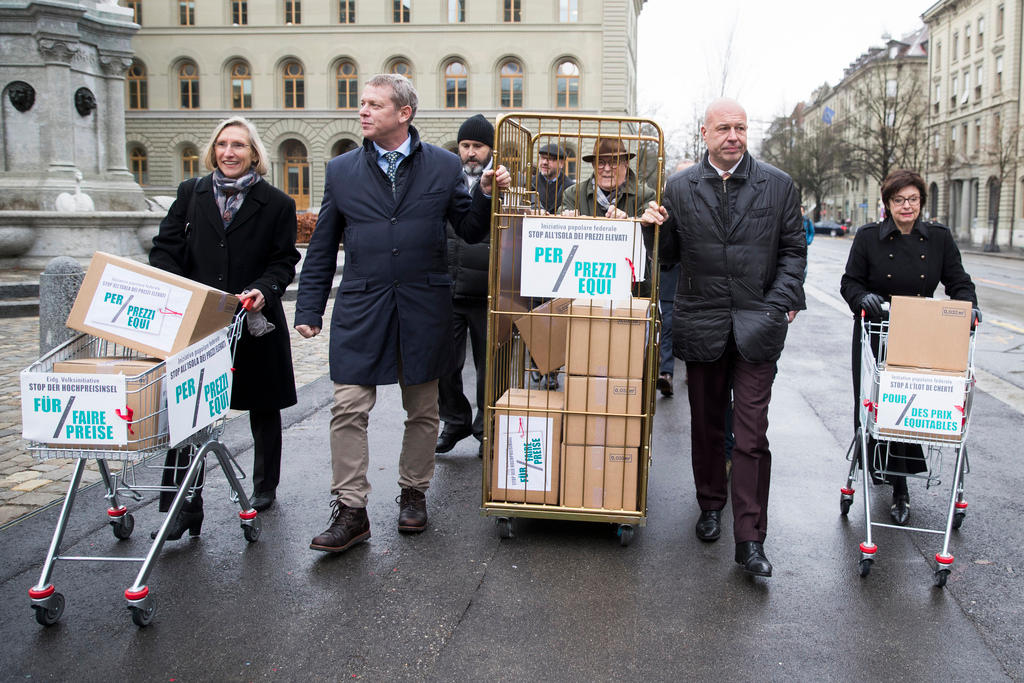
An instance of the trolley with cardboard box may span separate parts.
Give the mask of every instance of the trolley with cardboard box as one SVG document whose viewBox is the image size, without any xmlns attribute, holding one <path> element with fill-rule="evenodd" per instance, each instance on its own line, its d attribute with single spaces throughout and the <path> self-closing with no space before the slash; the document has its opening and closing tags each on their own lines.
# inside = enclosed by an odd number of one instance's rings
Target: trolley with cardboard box
<svg viewBox="0 0 1024 683">
<path fill-rule="evenodd" d="M 847 515 L 853 503 L 858 468 L 862 473 L 866 539 L 860 545 L 859 573 L 863 578 L 869 574 L 878 551 L 872 531 L 878 527 L 942 535 L 942 549 L 935 554 L 934 586 L 944 587 L 955 557 L 949 552 L 952 532 L 960 528 L 968 507 L 964 493 L 964 479 L 969 470 L 967 442 L 975 384 L 974 367 L 975 332 L 971 302 L 893 296 L 888 318 L 875 322 L 861 316 L 861 370 L 858 405 L 860 424 L 847 455 L 850 465 L 845 485 L 841 488 L 840 512 Z M 944 451 L 954 452 L 947 512 L 942 528 L 900 526 L 871 520 L 870 485 L 871 472 L 882 478 L 890 475 L 921 479 L 928 488 L 942 484 Z M 925 460 L 925 469 L 918 474 L 906 474 L 897 461 L 905 456 L 893 451 L 893 443 L 920 444 Z"/>
<path fill-rule="evenodd" d="M 500 537 L 512 537 L 514 517 L 614 523 L 621 545 L 629 545 L 636 527 L 645 526 L 660 323 L 657 310 L 658 267 L 656 234 L 650 253 L 645 250 L 638 217 L 644 212 L 644 180 L 658 202 L 662 185 L 663 137 L 658 125 L 648 119 L 518 113 L 501 116 L 496 127 L 496 162 L 509 168 L 513 185 L 495 203 L 492 219 L 488 309 L 486 400 L 481 514 L 495 517 Z M 575 207 L 575 211 L 543 211 L 537 193 L 539 157 L 542 151 L 550 157 L 557 154 L 579 181 L 564 190 L 562 204 Z M 599 197 L 589 180 L 591 162 L 595 173 L 617 173 L 626 179 Z"/>
<path fill-rule="evenodd" d="M 186 500 L 200 492 L 205 482 L 205 457 L 214 455 L 230 486 L 232 500 L 238 502 L 241 528 L 246 541 L 257 541 L 262 527 L 239 481 L 246 476 L 220 438 L 228 414 L 234 349 L 245 322 L 236 297 L 128 259 L 98 252 L 93 258 L 67 325 L 83 332 L 44 355 L 21 373 L 23 431 L 30 453 L 39 460 L 73 459 L 74 469 L 38 582 L 28 591 L 37 621 L 47 627 L 59 621 L 66 603 L 51 581 L 56 561 L 141 562 L 135 581 L 123 592 L 134 623 L 142 627 L 150 624 L 157 606 L 146 584 L 173 522 Z M 130 539 L 136 523 L 124 499 L 141 500 L 143 492 L 174 492 L 174 498 L 145 555 L 78 556 L 62 553 L 61 547 L 88 460 L 95 461 L 105 490 L 106 516 L 118 541 Z M 163 454 L 172 446 L 190 453 L 177 472 L 178 486 L 145 484 L 165 470 Z"/>
</svg>

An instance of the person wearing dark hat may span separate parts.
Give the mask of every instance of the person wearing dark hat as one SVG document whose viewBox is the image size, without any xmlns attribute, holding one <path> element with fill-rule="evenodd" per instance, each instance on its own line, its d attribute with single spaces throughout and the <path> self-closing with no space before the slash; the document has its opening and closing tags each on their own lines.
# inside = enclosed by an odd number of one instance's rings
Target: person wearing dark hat
<svg viewBox="0 0 1024 683">
<path fill-rule="evenodd" d="M 534 189 L 537 193 L 539 207 L 548 213 L 557 213 L 560 204 L 563 191 L 574 183 L 564 172 L 566 153 L 560 145 L 555 143 L 550 143 L 541 147 L 538 153 L 538 171 L 534 180 Z"/>
<path fill-rule="evenodd" d="M 452 320 L 451 339 L 455 357 L 451 372 L 440 376 L 438 390 L 439 417 L 444 422 L 436 442 L 435 453 L 450 452 L 459 441 L 473 434 L 480 442 L 477 455 L 482 457 L 482 447 L 485 380 L 487 293 L 490 249 L 489 236 L 481 242 L 470 244 L 457 235 L 449 223 L 447 249 L 447 264 L 453 282 L 452 297 L 454 315 Z M 494 127 L 484 116 L 478 114 L 465 120 L 458 130 L 458 153 L 462 162 L 467 189 L 471 190 L 486 169 L 491 168 Z M 462 376 L 466 355 L 467 335 L 471 346 L 476 373 L 476 416 L 470 402 L 464 394 Z"/>
<path fill-rule="evenodd" d="M 628 150 L 622 140 L 615 138 L 599 138 L 595 140 L 593 152 L 582 157 L 583 161 L 591 163 L 594 169 L 592 177 L 563 192 L 560 210 L 563 215 L 623 218 L 641 216 L 650 202 L 656 201 L 656 192 L 638 179 L 634 170 L 629 167 L 629 163 L 636 155 Z"/>
</svg>

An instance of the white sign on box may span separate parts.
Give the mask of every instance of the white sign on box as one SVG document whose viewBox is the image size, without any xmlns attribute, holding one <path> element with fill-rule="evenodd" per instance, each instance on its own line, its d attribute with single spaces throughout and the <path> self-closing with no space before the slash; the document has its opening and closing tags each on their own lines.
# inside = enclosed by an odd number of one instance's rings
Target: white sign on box
<svg viewBox="0 0 1024 683">
<path fill-rule="evenodd" d="M 633 282 L 642 280 L 645 275 L 646 254 L 638 222 L 632 219 L 615 220 L 577 217 L 525 216 L 523 220 L 521 263 L 521 295 L 527 297 L 560 298 L 629 299 Z"/>
<path fill-rule="evenodd" d="M 964 415 L 965 381 L 962 376 L 954 376 L 894 371 L 880 372 L 877 422 L 879 429 L 891 429 L 928 434 L 956 436 L 961 433 Z"/>
<path fill-rule="evenodd" d="M 150 346 L 166 351 L 171 349 L 192 294 L 187 290 L 108 263 L 104 269 L 85 318 L 86 323 L 100 329 L 108 330 L 123 337 L 134 338 Z"/>
<path fill-rule="evenodd" d="M 131 418 L 126 409 L 126 385 L 124 375 L 34 373 L 24 372 L 20 376 L 21 384 L 23 439 L 54 444 L 68 444 L 98 446 L 123 446 L 127 444 L 127 424 Z"/>
<path fill-rule="evenodd" d="M 527 491 L 551 491 L 552 469 L 551 448 L 553 441 L 553 419 L 548 417 L 517 415 L 498 415 L 498 432 L 499 456 L 496 464 L 499 484 L 503 488 Z"/>
<path fill-rule="evenodd" d="M 169 434 L 171 443 L 177 445 L 187 438 L 225 415 L 229 411 L 232 383 L 232 358 L 226 329 L 223 329 L 169 357 L 165 362 Z"/>
</svg>

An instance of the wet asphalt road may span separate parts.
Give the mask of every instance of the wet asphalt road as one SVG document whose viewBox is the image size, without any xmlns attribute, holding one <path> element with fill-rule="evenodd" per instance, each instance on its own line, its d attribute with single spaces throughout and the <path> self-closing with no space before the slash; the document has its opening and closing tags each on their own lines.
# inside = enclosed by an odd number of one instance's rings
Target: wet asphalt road
<svg viewBox="0 0 1024 683">
<path fill-rule="evenodd" d="M 255 545 L 244 542 L 220 472 L 211 472 L 206 497 L 207 516 L 201 537 L 168 544 L 149 583 L 159 607 L 152 625 L 141 630 L 132 624 L 123 597 L 136 569 L 122 564 L 58 563 L 52 581 L 68 600 L 64 617 L 51 629 L 36 625 L 26 591 L 36 582 L 57 511 L 48 509 L 0 532 L 0 680 L 469 680 L 794 680 L 881 679 L 1024 680 L 1024 543 L 1019 411 L 979 391 L 972 426 L 968 517 L 951 544 L 956 560 L 946 589 L 931 586 L 939 537 L 877 530 L 878 562 L 865 580 L 856 573 L 864 517 L 860 492 L 848 518 L 839 515 L 838 492 L 848 467 L 843 457 L 850 440 L 849 319 L 811 296 L 792 328 L 775 386 L 769 434 L 774 455 L 768 550 L 776 572 L 770 580 L 749 578 L 734 565 L 729 512 L 721 541 L 704 545 L 692 535 L 697 512 L 689 463 L 689 415 L 681 371 L 677 370 L 675 399 L 658 399 L 647 525 L 628 548 L 619 546 L 611 525 L 517 520 L 514 539 L 499 540 L 492 520 L 480 516 L 480 465 L 472 439 L 439 459 L 429 498 L 430 529 L 419 536 L 401 536 L 395 528 L 401 409 L 397 387 L 383 387 L 371 419 L 371 541 L 337 557 L 307 549 L 328 518 L 327 381 L 307 387 L 285 433 L 286 464 L 278 505 L 263 516 L 263 534 Z M 153 503 L 132 504 L 137 530 L 129 541 L 116 541 L 106 523 L 101 492 L 94 487 L 80 497 L 65 547 L 67 553 L 141 554 L 159 518 Z M 949 492 L 947 485 L 929 491 L 911 482 L 913 521 L 922 526 L 941 525 Z M 245 420 L 229 426 L 224 439 L 249 469 Z M 810 280 L 823 292 L 834 294 L 832 268 L 812 260 Z M 876 487 L 872 514 L 886 516 L 888 493 Z"/>
</svg>

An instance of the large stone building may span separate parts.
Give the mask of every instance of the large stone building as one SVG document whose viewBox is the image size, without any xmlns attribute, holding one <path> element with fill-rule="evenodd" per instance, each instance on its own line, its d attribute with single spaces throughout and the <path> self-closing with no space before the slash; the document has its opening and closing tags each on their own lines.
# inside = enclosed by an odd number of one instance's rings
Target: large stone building
<svg viewBox="0 0 1024 683">
<path fill-rule="evenodd" d="M 929 31 L 929 145 L 928 172 L 930 213 L 953 229 L 958 238 L 975 243 L 1006 245 L 1024 245 L 1024 112 L 1022 108 L 1022 32 L 1024 28 L 1024 2 L 1020 0 L 940 0 L 922 15 Z"/>
<path fill-rule="evenodd" d="M 926 49 L 927 31 L 923 27 L 897 40 L 886 36 L 884 46 L 870 48 L 848 66 L 841 81 L 833 87 L 825 85 L 816 90 L 810 103 L 798 109 L 805 139 L 832 141 L 846 149 L 835 158 L 839 165 L 835 178 L 827 187 L 820 207 L 812 207 L 813 201 L 805 200 L 823 220 L 845 221 L 857 226 L 879 219 L 879 182 L 886 168 L 893 163 L 924 169 L 925 126 L 927 56 Z"/>
<path fill-rule="evenodd" d="M 172 194 L 181 180 L 204 172 L 198 158 L 216 121 L 238 113 L 255 121 L 271 156 L 271 181 L 295 198 L 298 208 L 314 207 L 322 194 L 323 171 L 329 158 L 361 143 L 357 110 L 360 91 L 368 76 L 381 72 L 403 73 L 414 81 L 421 101 L 414 122 L 425 140 L 453 148 L 460 121 L 477 112 L 491 119 L 514 109 L 587 114 L 634 115 L 636 110 L 637 18 L 645 0 L 348 0 L 248 2 L 244 0 L 120 0 L 134 11 L 141 28 L 131 43 L 136 55 L 126 80 L 126 131 L 129 168 L 150 195 Z"/>
</svg>

